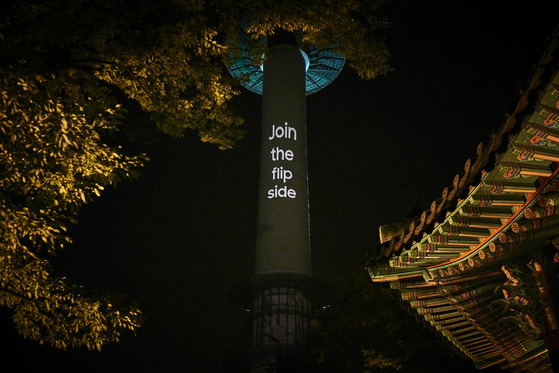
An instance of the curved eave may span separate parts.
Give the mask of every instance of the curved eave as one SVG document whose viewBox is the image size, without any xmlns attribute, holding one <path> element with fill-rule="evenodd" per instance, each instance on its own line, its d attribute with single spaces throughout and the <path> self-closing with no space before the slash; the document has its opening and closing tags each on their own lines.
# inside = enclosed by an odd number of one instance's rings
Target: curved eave
<svg viewBox="0 0 559 373">
<path fill-rule="evenodd" d="M 472 360 L 479 370 L 493 365 L 514 371 L 526 369 L 544 372 L 551 371 L 547 347 L 540 337 L 545 326 L 528 332 L 517 325 L 508 326 L 497 323 L 505 314 L 495 305 L 507 298 L 498 289 L 510 279 L 506 262 L 550 243 L 559 249 L 559 65 L 556 58 L 559 35 L 556 31 L 547 51 L 534 69 L 526 89 L 519 96 L 517 105 L 486 144 L 480 143 L 475 156 L 464 164 L 464 172 L 455 176 L 452 182 L 422 215 L 411 221 L 381 227 L 380 232 L 382 244 L 370 251 L 365 259 L 365 265 L 373 281 L 389 283 L 416 313 Z M 548 325 L 558 322 L 546 314 Z M 531 278 L 539 277 L 537 270 L 532 268 Z"/>
<path fill-rule="evenodd" d="M 541 203 L 540 198 L 555 191 L 554 181 L 559 160 L 559 77 L 553 58 L 556 49 L 553 43 L 533 71 L 528 86 L 520 95 L 515 109 L 507 115 L 503 123 L 487 143 L 478 145 L 475 158 L 466 160 L 463 173 L 455 176 L 450 186 L 443 189 L 440 197 L 432 202 L 429 209 L 410 222 L 396 224 L 382 244 L 370 251 L 365 259 L 366 266 L 371 268 L 377 277 L 391 276 L 413 272 L 424 271 L 432 278 L 438 277 L 434 274 L 440 267 L 448 267 L 461 264 L 465 268 L 475 255 L 497 243 L 500 234 L 507 234 L 516 222 L 524 227 L 526 216 L 536 206 Z M 543 229 L 536 228 L 537 236 L 554 233 L 546 230 L 549 224 Z M 551 208 L 546 219 L 557 213 Z"/>
</svg>

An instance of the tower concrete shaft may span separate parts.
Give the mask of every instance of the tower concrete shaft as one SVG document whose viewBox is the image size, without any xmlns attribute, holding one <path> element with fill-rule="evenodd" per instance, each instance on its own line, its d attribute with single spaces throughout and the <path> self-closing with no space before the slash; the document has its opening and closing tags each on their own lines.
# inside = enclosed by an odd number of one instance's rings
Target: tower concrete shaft
<svg viewBox="0 0 559 373">
<path fill-rule="evenodd" d="M 308 288 L 311 273 L 306 135 L 306 61 L 303 54 L 296 45 L 287 43 L 270 46 L 264 68 L 262 114 L 262 138 L 261 159 L 254 288 L 253 330 L 253 350 L 252 367 L 254 372 L 266 369 L 273 371 L 273 367 L 283 359 L 294 361 L 303 358 L 305 341 L 310 324 L 312 309 Z"/>
<path fill-rule="evenodd" d="M 261 159 L 255 270 L 255 275 L 274 273 L 297 273 L 310 276 L 311 272 L 306 140 L 306 60 L 297 45 L 287 44 L 279 44 L 269 48 L 264 68 L 262 112 L 262 138 Z"/>
<path fill-rule="evenodd" d="M 251 373 L 273 372 L 284 362 L 300 364 L 305 362 L 308 357 L 306 339 L 313 314 L 325 303 L 326 295 L 324 284 L 311 278 L 311 261 L 308 184 L 307 171 L 306 96 L 320 90 L 333 81 L 342 69 L 345 59 L 340 55 L 330 50 L 319 51 L 311 48 L 306 52 L 300 51 L 293 33 L 280 29 L 268 38 L 268 49 L 263 69 L 253 64 L 249 51 L 241 41 L 240 45 L 243 52 L 228 69 L 248 89 L 263 96 L 262 107 L 262 135 L 255 263 L 255 275 L 251 284 L 250 300 L 243 298 L 244 309 L 252 309 L 252 348 L 248 350 Z"/>
</svg>

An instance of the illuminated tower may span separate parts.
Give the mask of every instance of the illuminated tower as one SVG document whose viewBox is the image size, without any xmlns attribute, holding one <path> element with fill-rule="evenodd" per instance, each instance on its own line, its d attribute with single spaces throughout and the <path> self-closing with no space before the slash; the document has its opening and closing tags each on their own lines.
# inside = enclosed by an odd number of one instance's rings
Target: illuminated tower
<svg viewBox="0 0 559 373">
<path fill-rule="evenodd" d="M 344 57 L 330 51 L 301 51 L 290 33 L 278 32 L 268 39 L 268 51 L 264 65 L 260 67 L 253 65 L 247 53 L 228 69 L 247 89 L 262 95 L 262 145 L 261 150 L 255 267 L 252 296 L 253 338 L 251 360 L 254 371 L 264 367 L 271 368 L 282 359 L 297 359 L 303 357 L 305 340 L 314 309 L 319 303 L 320 286 L 311 277 L 308 182 L 307 176 L 306 125 L 306 96 L 323 88 L 336 78 L 345 63 Z"/>
</svg>

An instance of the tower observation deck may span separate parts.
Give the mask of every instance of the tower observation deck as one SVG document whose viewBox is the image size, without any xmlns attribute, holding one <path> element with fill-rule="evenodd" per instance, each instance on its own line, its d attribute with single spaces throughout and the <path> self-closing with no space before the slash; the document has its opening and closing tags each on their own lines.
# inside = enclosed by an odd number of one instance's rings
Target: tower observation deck
<svg viewBox="0 0 559 373">
<path fill-rule="evenodd" d="M 251 371 L 258 372 L 265 368 L 274 372 L 274 365 L 281 364 L 281 359 L 295 360 L 303 357 L 305 352 L 305 341 L 314 310 L 322 305 L 321 285 L 311 277 L 311 270 L 306 135 L 306 96 L 316 92 L 330 84 L 339 74 L 345 62 L 344 57 L 334 52 L 314 50 L 302 51 L 289 33 L 279 32 L 268 38 L 268 48 L 264 64 L 260 66 L 253 65 L 247 50 L 242 50 L 241 56 L 228 69 L 232 76 L 239 79 L 242 85 L 251 91 L 262 95 L 262 133 L 255 263 L 255 274 L 252 285 L 252 346 L 250 351 Z"/>
<path fill-rule="evenodd" d="M 321 50 L 311 49 L 304 51 L 300 50 L 306 63 L 306 95 L 310 95 L 324 88 L 332 82 L 340 73 L 345 63 L 345 58 L 337 53 L 329 50 Z M 263 93 L 263 66 L 257 66 L 253 64 L 246 48 L 241 57 L 232 65 L 227 67 L 230 74 L 241 82 L 241 85 L 252 92 L 259 94 Z"/>
</svg>

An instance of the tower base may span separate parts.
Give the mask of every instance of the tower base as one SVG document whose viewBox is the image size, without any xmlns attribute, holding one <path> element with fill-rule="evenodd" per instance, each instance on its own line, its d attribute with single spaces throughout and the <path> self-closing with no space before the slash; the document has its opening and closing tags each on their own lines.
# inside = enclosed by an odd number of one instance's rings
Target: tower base
<svg viewBox="0 0 559 373">
<path fill-rule="evenodd" d="M 252 373 L 288 371 L 292 372 L 303 371 L 311 362 L 307 344 L 312 319 L 329 305 L 329 287 L 326 283 L 298 273 L 270 273 L 255 276 L 250 283 L 245 283 L 236 288 L 232 301 L 240 309 L 251 312 L 252 345 L 247 352 L 248 371 Z"/>
</svg>

